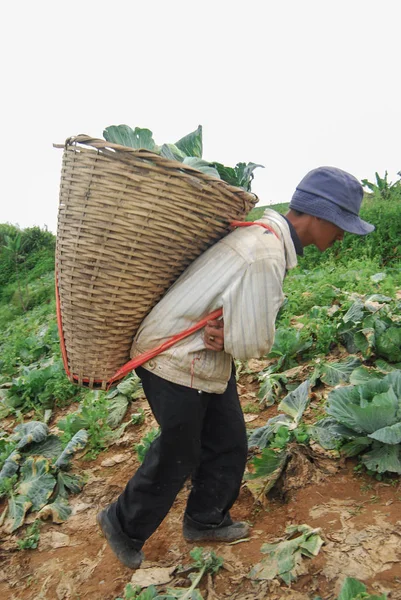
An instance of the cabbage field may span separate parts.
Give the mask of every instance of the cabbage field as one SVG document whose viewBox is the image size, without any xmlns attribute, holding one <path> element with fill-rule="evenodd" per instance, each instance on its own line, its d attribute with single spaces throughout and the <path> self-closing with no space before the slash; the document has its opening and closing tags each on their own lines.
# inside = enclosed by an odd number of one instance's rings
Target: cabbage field
<svg viewBox="0 0 401 600">
<path fill-rule="evenodd" d="M 197 548 L 182 539 L 181 522 L 190 483 L 185 484 L 165 521 L 144 547 L 146 560 L 136 573 L 126 568 L 113 556 L 96 524 L 96 512 L 116 498 L 145 455 L 158 430 L 135 372 L 109 392 L 91 391 L 72 385 L 65 376 L 60 353 L 54 301 L 54 235 L 36 227 L 23 230 L 4 223 L 0 229 L 0 597 L 12 600 L 61 599 L 143 600 L 164 599 L 313 600 L 401 599 L 401 186 L 377 175 L 375 183 L 364 181 L 366 193 L 361 216 L 377 226 L 375 232 L 363 238 L 346 234 L 343 242 L 322 254 L 309 247 L 285 281 L 285 302 L 278 316 L 275 344 L 268 356 L 245 362 L 236 361 L 238 389 L 248 431 L 248 462 L 239 498 L 231 515 L 252 525 L 250 537 L 230 544 L 209 543 Z M 263 208 L 256 207 L 247 220 L 257 219 Z M 277 205 L 276 210 L 284 213 L 286 205 Z"/>
</svg>

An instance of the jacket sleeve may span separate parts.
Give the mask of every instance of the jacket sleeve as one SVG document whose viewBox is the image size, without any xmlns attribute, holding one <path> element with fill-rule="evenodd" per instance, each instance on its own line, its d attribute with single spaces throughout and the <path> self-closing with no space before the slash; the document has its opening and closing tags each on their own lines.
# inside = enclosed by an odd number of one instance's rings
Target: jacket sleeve
<svg viewBox="0 0 401 600">
<path fill-rule="evenodd" d="M 225 291 L 222 297 L 224 324 L 224 351 L 237 359 L 244 360 L 252 358 L 259 358 L 267 354 L 270 350 L 274 340 L 275 330 L 275 322 L 278 311 L 284 300 L 282 286 L 285 273 L 285 265 L 272 257 L 269 261 L 264 258 L 251 263 L 243 273 L 239 275 Z"/>
</svg>

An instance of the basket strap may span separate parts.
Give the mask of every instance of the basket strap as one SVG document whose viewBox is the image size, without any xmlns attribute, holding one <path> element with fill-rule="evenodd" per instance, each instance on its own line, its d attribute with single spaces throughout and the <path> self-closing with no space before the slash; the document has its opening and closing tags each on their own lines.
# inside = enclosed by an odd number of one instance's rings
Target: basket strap
<svg viewBox="0 0 401 600">
<path fill-rule="evenodd" d="M 235 221 L 231 221 L 230 225 L 233 227 L 243 227 L 255 225 L 258 225 L 273 233 L 279 240 L 280 238 L 276 231 L 270 226 L 266 224 L 259 222 L 252 222 L 254 221 L 249 222 Z"/>
<path fill-rule="evenodd" d="M 128 362 L 119 369 L 108 382 L 108 387 L 125 376 L 130 372 L 169 348 L 177 342 L 194 333 L 200 329 L 206 326 L 208 321 L 220 318 L 223 314 L 223 310 L 220 308 L 206 316 L 193 326 L 168 339 L 168 340 L 157 347 L 141 354 Z M 266 224 L 258 222 L 251 222 L 233 221 L 229 224 L 233 227 L 244 227 L 254 225 L 258 225 L 263 227 L 271 232 L 280 240 L 279 236 L 273 228 Z"/>
<path fill-rule="evenodd" d="M 120 380 L 133 370 L 166 350 L 179 341 L 185 338 L 206 326 L 208 321 L 220 318 L 223 314 L 223 309 L 221 308 L 214 311 L 203 318 L 193 326 L 173 336 L 160 345 L 137 356 L 125 364 L 111 377 L 107 383 L 107 389 Z M 67 353 L 63 333 L 62 320 L 58 284 L 57 269 L 56 271 L 55 284 L 56 292 L 56 305 L 57 319 L 63 363 L 67 376 L 72 380 L 78 382 L 78 377 L 70 372 L 68 365 Z M 273 228 L 266 224 L 258 222 L 251 222 L 233 221 L 229 224 L 233 227 L 244 227 L 254 225 L 259 225 L 272 232 L 279 240 L 279 236 Z M 84 383 L 89 380 L 83 379 Z"/>
<path fill-rule="evenodd" d="M 60 340 L 60 346 L 62 355 L 63 365 L 67 375 L 71 380 L 71 374 L 69 370 L 68 363 L 67 354 L 64 337 L 63 331 L 61 311 L 59 290 L 58 285 L 58 277 L 57 266 L 55 272 L 55 288 L 56 308 L 56 312 L 58 328 Z"/>
<path fill-rule="evenodd" d="M 141 354 L 128 362 L 116 372 L 108 382 L 109 386 L 122 378 L 137 367 L 148 361 L 169 348 L 179 341 L 192 334 L 202 328 L 205 327 L 208 321 L 220 318 L 224 312 L 221 308 L 214 311 L 203 318 L 193 326 L 173 336 L 157 347 Z"/>
</svg>

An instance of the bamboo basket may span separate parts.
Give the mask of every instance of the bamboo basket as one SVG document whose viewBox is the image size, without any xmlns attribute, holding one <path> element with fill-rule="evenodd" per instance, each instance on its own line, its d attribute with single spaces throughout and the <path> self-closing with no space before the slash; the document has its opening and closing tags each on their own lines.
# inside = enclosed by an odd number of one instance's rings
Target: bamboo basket
<svg viewBox="0 0 401 600">
<path fill-rule="evenodd" d="M 58 303 L 58 322 L 65 369 L 70 380 L 86 387 L 105 389 L 110 378 L 128 359 L 133 338 L 141 322 L 188 265 L 210 246 L 229 232 L 232 219 L 242 221 L 258 200 L 255 195 L 179 163 L 145 150 L 135 150 L 80 134 L 55 147 L 64 148 L 61 175 L 56 248 L 56 295 Z"/>
</svg>

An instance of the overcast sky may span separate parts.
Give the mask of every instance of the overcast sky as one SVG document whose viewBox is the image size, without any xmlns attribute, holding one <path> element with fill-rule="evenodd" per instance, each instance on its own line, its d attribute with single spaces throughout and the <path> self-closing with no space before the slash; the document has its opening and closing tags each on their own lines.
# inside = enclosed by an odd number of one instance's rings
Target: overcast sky
<svg viewBox="0 0 401 600">
<path fill-rule="evenodd" d="M 315 166 L 335 165 L 354 174 L 357 178 L 374 180 L 376 170 L 382 177 L 387 169 L 390 181 L 396 181 L 401 167 L 400 37 L 401 7 L 400 0 L 287 0 L 234 1 L 219 0 L 196 2 L 175 0 L 129 1 L 71 0 L 67 1 L 3 2 L 0 14 L 3 23 L 0 45 L 2 59 L 1 196 L 0 223 L 9 222 L 24 227 L 38 225 L 56 232 L 59 184 L 62 151 L 52 148 L 53 143 L 63 143 L 67 137 L 83 133 L 100 138 L 106 125 L 124 124 L 152 129 L 156 143 L 174 142 L 201 124 L 203 128 L 204 158 L 233 166 L 238 162 L 256 162 L 266 167 L 256 170 L 252 188 L 262 205 L 288 201 L 301 178 Z"/>
</svg>

